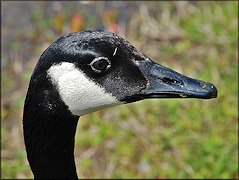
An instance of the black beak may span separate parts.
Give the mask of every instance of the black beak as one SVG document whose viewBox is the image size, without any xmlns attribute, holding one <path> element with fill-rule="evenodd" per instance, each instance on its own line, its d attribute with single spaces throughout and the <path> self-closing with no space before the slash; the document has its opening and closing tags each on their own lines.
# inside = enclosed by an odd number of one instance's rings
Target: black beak
<svg viewBox="0 0 239 180">
<path fill-rule="evenodd" d="M 142 71 L 145 75 L 148 80 L 148 83 L 146 88 L 140 91 L 141 92 L 137 95 L 139 99 L 154 98 L 195 98 L 208 99 L 217 97 L 217 89 L 213 84 L 190 78 L 176 72 L 159 64 L 156 63 L 149 59 L 145 61 L 136 61 Z"/>
</svg>

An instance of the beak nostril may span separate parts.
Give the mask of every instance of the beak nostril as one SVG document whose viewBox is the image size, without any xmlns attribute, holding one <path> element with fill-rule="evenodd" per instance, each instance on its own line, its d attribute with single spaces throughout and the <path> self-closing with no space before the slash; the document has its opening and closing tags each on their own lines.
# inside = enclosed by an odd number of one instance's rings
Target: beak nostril
<svg viewBox="0 0 239 180">
<path fill-rule="evenodd" d="M 181 85 L 183 84 L 179 81 L 175 79 L 167 78 L 169 77 L 165 77 L 163 78 L 158 78 L 161 80 L 165 83 L 170 84 Z"/>
</svg>

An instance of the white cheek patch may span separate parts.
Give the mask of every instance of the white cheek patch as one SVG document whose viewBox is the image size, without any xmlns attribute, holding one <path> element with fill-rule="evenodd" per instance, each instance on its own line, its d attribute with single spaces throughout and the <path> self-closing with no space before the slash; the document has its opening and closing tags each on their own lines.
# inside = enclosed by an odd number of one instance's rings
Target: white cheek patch
<svg viewBox="0 0 239 180">
<path fill-rule="evenodd" d="M 90 113 L 107 107 L 113 106 L 124 103 L 117 100 L 114 96 L 107 92 L 88 77 L 80 70 L 76 68 L 74 64 L 66 62 L 52 66 L 47 72 L 50 77 L 52 81 L 58 88 L 60 96 L 69 109 L 73 114 L 78 116 Z"/>
</svg>

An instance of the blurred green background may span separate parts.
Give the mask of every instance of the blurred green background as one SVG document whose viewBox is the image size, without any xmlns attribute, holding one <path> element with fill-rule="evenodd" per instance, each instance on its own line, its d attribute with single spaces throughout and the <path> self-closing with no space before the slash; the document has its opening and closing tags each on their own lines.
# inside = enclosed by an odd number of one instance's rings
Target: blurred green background
<svg viewBox="0 0 239 180">
<path fill-rule="evenodd" d="M 66 33 L 90 29 L 107 29 L 118 34 L 126 39 L 156 62 L 173 69 L 187 76 L 213 83 L 218 88 L 218 98 L 209 100 L 189 99 L 166 99 L 148 100 L 106 109 L 81 117 L 78 126 L 75 142 L 75 159 L 79 178 L 238 178 L 238 1 L 233 1 L 167 2 L 121 1 L 59 2 L 55 1 L 15 2 L 1 1 L 1 133 L 1 178 L 33 178 L 26 157 L 23 138 L 22 123 L 23 105 L 31 74 L 40 56 L 47 47 L 58 38 Z"/>
</svg>

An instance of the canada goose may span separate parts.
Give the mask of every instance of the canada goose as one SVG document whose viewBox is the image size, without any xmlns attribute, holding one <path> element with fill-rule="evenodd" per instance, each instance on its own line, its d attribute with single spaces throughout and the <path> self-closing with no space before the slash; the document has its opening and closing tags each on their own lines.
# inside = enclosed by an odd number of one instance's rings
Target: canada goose
<svg viewBox="0 0 239 180">
<path fill-rule="evenodd" d="M 217 97 L 217 89 L 213 84 L 189 78 L 154 62 L 148 57 L 134 47 L 127 41 L 115 34 L 104 30 L 89 30 L 65 35 L 57 40 L 47 48 L 41 56 L 35 68 L 31 78 L 25 102 L 23 120 L 24 137 L 28 159 L 30 166 L 35 178 L 71 178 L 78 179 L 74 159 L 74 139 L 79 116 L 107 107 L 137 101 L 148 98 L 199 98 L 208 99 Z"/>
</svg>

